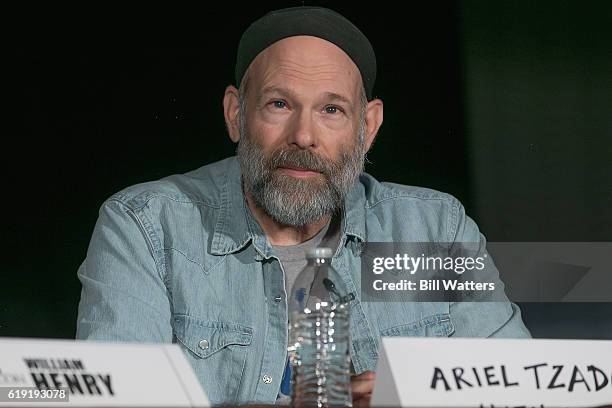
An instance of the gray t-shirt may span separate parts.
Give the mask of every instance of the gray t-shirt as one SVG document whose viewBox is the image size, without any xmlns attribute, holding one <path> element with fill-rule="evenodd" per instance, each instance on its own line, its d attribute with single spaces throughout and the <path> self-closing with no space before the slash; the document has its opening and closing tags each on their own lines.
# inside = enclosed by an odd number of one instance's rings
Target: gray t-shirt
<svg viewBox="0 0 612 408">
<path fill-rule="evenodd" d="M 314 236 L 308 240 L 297 245 L 283 246 L 272 246 L 276 256 L 278 257 L 285 274 L 285 289 L 289 297 L 294 283 L 299 273 L 307 265 L 306 253 L 311 249 L 321 246 L 328 247 L 335 251 L 340 237 L 338 217 L 332 217 L 332 220 Z M 288 392 L 283 390 L 282 386 L 276 401 L 276 405 L 290 405 L 290 396 L 284 394 Z M 283 377 L 283 381 L 286 376 L 290 376 L 290 371 L 287 366 Z"/>
<path fill-rule="evenodd" d="M 338 243 L 339 233 L 339 226 L 335 216 L 325 227 L 314 236 L 308 240 L 299 244 L 287 246 L 281 246 L 273 245 L 274 252 L 279 259 L 285 274 L 285 289 L 288 296 L 299 273 L 307 265 L 306 254 L 309 250 L 322 246 L 328 247 L 335 251 Z"/>
</svg>

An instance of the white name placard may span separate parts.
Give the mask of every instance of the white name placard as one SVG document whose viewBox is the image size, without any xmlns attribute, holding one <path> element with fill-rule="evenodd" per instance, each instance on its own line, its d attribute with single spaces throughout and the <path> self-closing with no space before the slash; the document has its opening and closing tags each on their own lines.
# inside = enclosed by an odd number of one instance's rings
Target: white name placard
<svg viewBox="0 0 612 408">
<path fill-rule="evenodd" d="M 109 343 L 86 341 L 9 338 L 0 338 L 0 390 L 3 396 L 0 406 L 121 406 L 126 407 L 135 406 L 210 407 L 209 402 L 182 351 L 174 344 Z M 51 402 L 52 394 L 46 390 L 66 389 L 69 401 Z M 27 390 L 26 387 L 39 391 L 35 393 Z"/>
<path fill-rule="evenodd" d="M 594 407 L 612 404 L 612 341 L 584 340 L 496 339 L 428 338 L 389 337 L 382 340 L 372 401 L 372 406 L 433 407 Z"/>
</svg>

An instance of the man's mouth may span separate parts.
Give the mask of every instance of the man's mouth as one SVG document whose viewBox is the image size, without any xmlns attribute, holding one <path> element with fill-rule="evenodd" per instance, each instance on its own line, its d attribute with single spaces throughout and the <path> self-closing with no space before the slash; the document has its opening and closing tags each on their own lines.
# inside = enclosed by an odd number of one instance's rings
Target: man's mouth
<svg viewBox="0 0 612 408">
<path fill-rule="evenodd" d="M 291 166 L 279 166 L 278 169 L 280 171 L 284 174 L 294 177 L 301 178 L 306 178 L 321 175 L 321 172 L 313 170 L 302 168 Z"/>
</svg>

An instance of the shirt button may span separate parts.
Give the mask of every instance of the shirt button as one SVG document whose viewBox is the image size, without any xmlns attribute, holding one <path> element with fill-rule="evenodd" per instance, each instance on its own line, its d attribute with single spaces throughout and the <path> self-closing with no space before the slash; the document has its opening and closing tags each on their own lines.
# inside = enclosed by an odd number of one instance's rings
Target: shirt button
<svg viewBox="0 0 612 408">
<path fill-rule="evenodd" d="M 279 302 L 282 300 L 282 296 L 278 295 L 274 298 L 274 302 L 278 303 Z"/>
<path fill-rule="evenodd" d="M 272 377 L 270 375 L 266 374 L 262 377 L 263 382 L 266 384 L 271 384 L 272 382 Z"/>
<path fill-rule="evenodd" d="M 208 349 L 209 348 L 209 344 L 208 340 L 204 339 L 199 342 L 199 347 L 204 350 Z"/>
</svg>

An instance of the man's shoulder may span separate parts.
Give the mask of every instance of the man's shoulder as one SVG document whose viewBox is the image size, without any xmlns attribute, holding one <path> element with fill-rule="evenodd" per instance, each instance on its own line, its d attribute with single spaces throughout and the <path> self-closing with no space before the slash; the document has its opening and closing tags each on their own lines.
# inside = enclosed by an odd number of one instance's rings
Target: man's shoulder
<svg viewBox="0 0 612 408">
<path fill-rule="evenodd" d="M 410 185 L 399 184 L 392 182 L 383 182 L 379 181 L 371 175 L 363 173 L 360 179 L 365 188 L 366 207 L 371 208 L 387 204 L 394 205 L 404 203 L 408 205 L 433 206 L 443 205 L 453 207 L 461 207 L 460 201 L 451 194 L 429 188 Z"/>
<path fill-rule="evenodd" d="M 398 242 L 410 242 L 414 241 L 431 242 L 453 241 L 464 212 L 463 207 L 459 200 L 450 194 L 429 188 L 386 182 L 380 182 L 370 175 L 364 173 L 359 180 L 364 187 L 366 229 L 370 240 L 386 242 L 390 240 Z"/>
<path fill-rule="evenodd" d="M 151 201 L 181 203 L 216 207 L 220 207 L 220 200 L 231 166 L 235 165 L 235 158 L 231 157 L 205 165 L 197 169 L 181 174 L 174 174 L 157 180 L 140 183 L 125 188 L 111 196 L 107 201 L 117 201 L 132 209 L 138 209 L 148 205 Z"/>
</svg>

